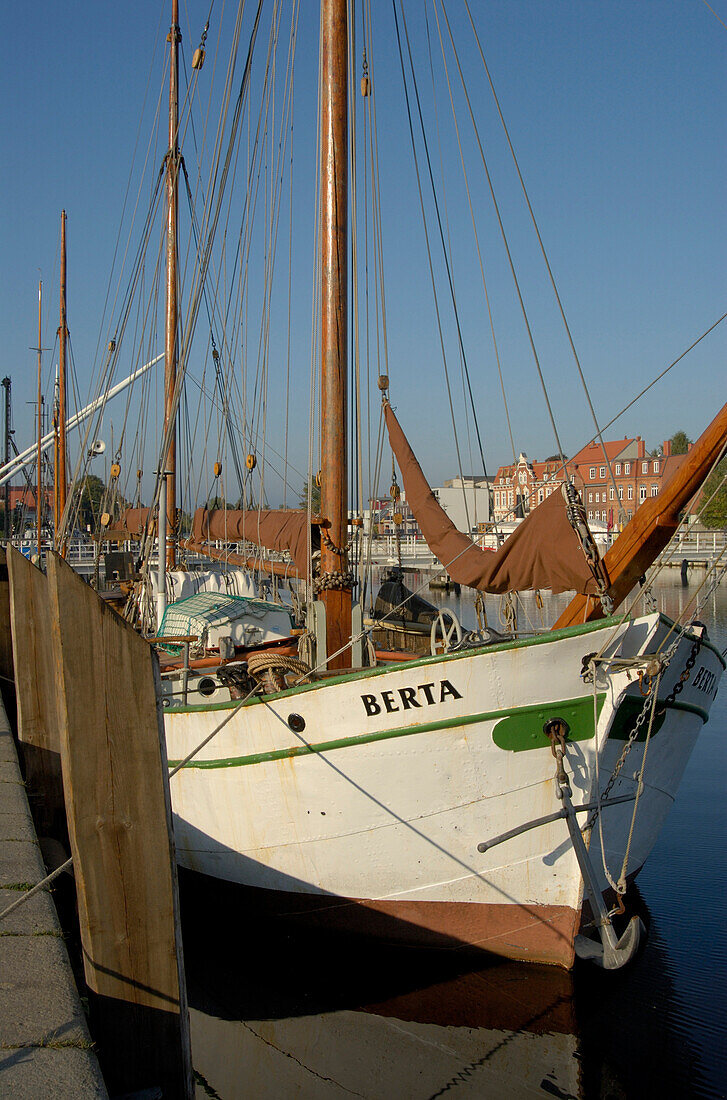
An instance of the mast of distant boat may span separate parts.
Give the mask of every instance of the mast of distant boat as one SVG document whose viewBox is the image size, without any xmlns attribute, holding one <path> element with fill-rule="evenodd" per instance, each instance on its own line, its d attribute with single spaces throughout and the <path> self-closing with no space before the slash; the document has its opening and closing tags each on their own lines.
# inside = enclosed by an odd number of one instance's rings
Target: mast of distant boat
<svg viewBox="0 0 727 1100">
<path fill-rule="evenodd" d="M 37 368 L 37 475 L 36 510 L 37 539 L 38 565 L 42 560 L 42 434 L 42 319 L 42 281 L 39 281 L 38 298 L 38 321 Z"/>
<path fill-rule="evenodd" d="M 322 0 L 321 101 L 321 172 L 320 221 L 321 245 L 321 513 L 330 523 L 327 533 L 322 531 L 321 564 L 322 588 L 320 598 L 325 607 L 327 654 L 344 651 L 327 663 L 330 668 L 350 667 L 351 609 L 351 587 L 331 587 L 335 583 L 346 585 L 346 546 L 348 537 L 346 429 L 347 385 L 347 231 L 348 209 L 348 39 L 347 0 Z"/>
<path fill-rule="evenodd" d="M 169 148 L 167 154 L 167 248 L 165 334 L 165 396 L 164 439 L 169 441 L 167 447 L 162 449 L 162 493 L 166 492 L 166 517 L 165 530 L 159 529 L 159 558 L 163 556 L 165 545 L 166 568 L 173 569 L 176 564 L 176 423 L 175 410 L 177 379 L 177 338 L 178 316 L 177 279 L 178 179 L 180 160 L 178 142 L 178 67 L 180 34 L 178 10 L 178 0 L 172 0 L 172 22 L 167 40 L 170 44 L 169 116 Z"/>
<path fill-rule="evenodd" d="M 66 291 L 66 213 L 63 209 L 61 218 L 60 296 L 60 313 L 58 334 L 59 338 L 58 405 L 56 467 L 54 474 L 56 507 L 55 524 L 56 548 L 64 558 L 66 553 L 66 540 L 59 541 L 59 534 L 63 519 L 67 496 L 66 425 L 66 350 L 67 336 Z"/>
</svg>

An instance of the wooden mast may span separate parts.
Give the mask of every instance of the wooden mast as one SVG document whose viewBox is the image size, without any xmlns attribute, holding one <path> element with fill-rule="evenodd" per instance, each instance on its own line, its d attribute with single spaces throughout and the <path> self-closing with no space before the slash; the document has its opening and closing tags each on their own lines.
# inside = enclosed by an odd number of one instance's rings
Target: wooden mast
<svg viewBox="0 0 727 1100">
<path fill-rule="evenodd" d="M 159 531 L 159 555 L 166 537 L 166 568 L 173 569 L 176 563 L 176 548 L 174 538 L 176 530 L 176 418 L 174 409 L 177 380 L 177 334 L 178 320 L 177 275 L 178 184 L 179 162 L 178 133 L 178 59 L 181 36 L 178 24 L 178 0 L 172 0 L 172 22 L 167 40 L 170 44 L 169 121 L 169 146 L 167 156 L 167 253 L 165 331 L 165 398 L 164 439 L 169 438 L 169 445 L 163 460 L 163 468 L 166 472 L 166 533 Z"/>
<path fill-rule="evenodd" d="M 59 543 L 58 531 L 63 519 L 67 496 L 66 424 L 66 354 L 67 332 L 66 295 L 66 214 L 64 209 L 61 215 L 60 299 L 59 348 L 58 434 L 57 465 L 55 472 L 55 491 L 57 503 L 56 532 L 56 547 L 65 558 L 66 548 L 65 539 Z"/>
<path fill-rule="evenodd" d="M 37 364 L 37 408 L 38 412 L 37 425 L 37 480 L 36 503 L 37 543 L 38 563 L 41 564 L 42 540 L 41 530 L 42 524 L 42 439 L 43 433 L 42 426 L 42 281 L 39 281 L 38 296 L 38 325 Z"/>
<path fill-rule="evenodd" d="M 660 495 L 643 503 L 607 552 L 604 559 L 610 580 L 609 592 L 615 608 L 624 600 L 643 574 L 667 545 L 677 528 L 679 515 L 699 489 L 727 445 L 727 404 L 725 404 L 688 453 L 684 461 L 663 487 Z M 554 629 L 600 618 L 604 615 L 599 600 L 576 594 L 554 625 Z"/>
<path fill-rule="evenodd" d="M 347 83 L 348 49 L 347 0 L 322 0 L 321 101 L 321 172 L 320 223 L 321 245 L 321 378 L 322 400 L 321 453 L 321 512 L 330 522 L 327 542 L 322 542 L 321 573 L 324 583 L 346 570 L 345 548 L 348 539 L 346 430 L 347 392 L 347 231 L 348 209 L 348 94 Z M 323 587 L 320 597 L 326 609 L 327 654 L 332 654 L 349 642 L 351 635 L 351 588 Z M 350 647 L 328 662 L 329 668 L 345 668 L 351 665 Z"/>
</svg>

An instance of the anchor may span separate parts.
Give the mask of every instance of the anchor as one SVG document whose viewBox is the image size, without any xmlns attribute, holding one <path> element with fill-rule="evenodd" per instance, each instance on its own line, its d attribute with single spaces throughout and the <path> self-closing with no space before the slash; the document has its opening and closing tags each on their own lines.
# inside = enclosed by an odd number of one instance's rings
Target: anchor
<svg viewBox="0 0 727 1100">
<path fill-rule="evenodd" d="M 543 728 L 551 743 L 551 748 L 557 764 L 556 774 L 557 794 L 562 803 L 569 832 L 600 938 L 600 943 L 580 934 L 575 937 L 574 946 L 578 958 L 589 959 L 605 969 L 614 970 L 627 965 L 636 955 L 645 932 L 644 925 L 637 915 L 633 916 L 621 937 L 617 937 L 598 885 L 592 862 L 577 821 L 577 811 L 572 804 L 570 784 L 564 767 L 565 739 L 570 729 L 564 719 L 556 717 L 548 721 Z"/>
</svg>

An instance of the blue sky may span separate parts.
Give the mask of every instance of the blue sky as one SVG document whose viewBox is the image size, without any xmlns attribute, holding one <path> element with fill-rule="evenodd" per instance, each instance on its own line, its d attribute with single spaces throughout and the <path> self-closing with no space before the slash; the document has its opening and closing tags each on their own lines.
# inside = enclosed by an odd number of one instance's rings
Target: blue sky
<svg viewBox="0 0 727 1100">
<path fill-rule="evenodd" d="M 606 0 L 511 0 L 507 3 L 474 0 L 473 13 L 599 417 L 605 422 L 727 309 L 725 228 L 727 31 L 702 0 Z M 146 146 L 161 83 L 168 5 L 128 0 L 123 6 L 77 0 L 73 5 L 28 2 L 13 9 L 12 35 L 2 69 L 3 156 L 0 315 L 3 373 L 12 376 L 17 443 L 31 443 L 35 372 L 37 281 L 42 272 L 46 305 L 44 346 L 53 346 L 57 323 L 58 236 L 61 207 L 68 212 L 69 318 L 80 397 L 85 401 L 99 345 L 105 346 L 111 312 L 102 320 L 133 152 Z M 392 400 L 433 483 L 456 473 L 456 459 L 411 158 L 390 4 L 377 0 L 373 11 L 377 36 L 372 58 L 377 104 Z M 438 45 L 434 7 L 427 4 L 437 90 L 430 83 L 423 1 L 405 3 L 440 202 L 446 209 L 463 337 L 488 470 L 512 458 Z M 563 444 L 571 454 L 594 433 L 488 88 L 469 36 L 462 4 L 447 2 Z M 302 4 L 296 68 L 294 201 L 292 367 L 295 380 L 289 448 L 298 469 L 306 469 L 311 305 L 317 25 L 316 4 Z M 506 381 L 516 448 L 541 459 L 556 450 L 462 98 L 451 72 Z M 611 438 L 640 433 L 651 447 L 681 427 L 695 439 L 725 397 L 726 330 L 721 327 L 608 433 Z M 463 405 L 459 358 L 434 221 L 430 222 L 440 304 L 457 409 Z M 187 69 L 209 9 L 209 1 L 180 0 Z M 278 278 L 270 372 L 285 359 L 287 272 Z M 233 5 L 213 4 L 207 61 L 199 82 L 211 81 L 216 35 L 230 32 Z M 281 428 L 280 383 L 270 383 L 268 422 Z M 458 419 L 464 467 L 481 467 Z M 137 151 L 131 195 L 142 177 L 143 158 Z M 287 215 L 283 212 L 280 249 L 287 255 Z M 714 10 L 727 23 L 727 0 L 714 0 Z M 164 142 L 154 144 L 150 164 L 158 165 Z M 248 3 L 243 41 L 249 32 L 253 3 Z M 117 434 L 124 409 L 110 414 Z M 435 101 L 442 145 L 433 126 Z M 44 363 L 50 378 L 53 354 Z"/>
</svg>

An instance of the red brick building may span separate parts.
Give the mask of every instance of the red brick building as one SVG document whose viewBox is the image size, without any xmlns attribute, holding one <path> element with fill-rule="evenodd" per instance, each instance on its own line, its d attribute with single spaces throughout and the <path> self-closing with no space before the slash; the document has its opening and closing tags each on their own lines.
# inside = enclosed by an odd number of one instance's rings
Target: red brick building
<svg viewBox="0 0 727 1100">
<path fill-rule="evenodd" d="M 661 453 L 647 454 L 642 438 L 627 438 L 605 442 L 606 457 L 600 443 L 589 444 L 568 461 L 568 471 L 583 500 L 589 521 L 616 528 L 621 525 L 619 512 L 621 507 L 623 523 L 631 519 L 639 505 L 649 498 L 658 496 L 665 481 L 684 460 L 685 455 L 671 455 L 671 441 L 664 441 Z M 527 514 L 564 482 L 565 474 L 558 461 L 531 462 L 521 453 L 517 463 L 499 467 L 493 487 L 495 521 L 507 521 Z"/>
<path fill-rule="evenodd" d="M 609 472 L 600 444 L 591 444 L 577 453 L 569 463 L 586 508 L 588 519 L 615 527 L 620 525 L 619 515 L 621 509 L 623 522 L 630 520 L 639 506 L 646 500 L 658 496 L 664 483 L 685 459 L 685 455 L 671 455 L 671 441 L 664 442 L 660 453 L 647 454 L 644 442 L 640 437 L 608 443 L 606 447 L 611 468 Z"/>
</svg>

